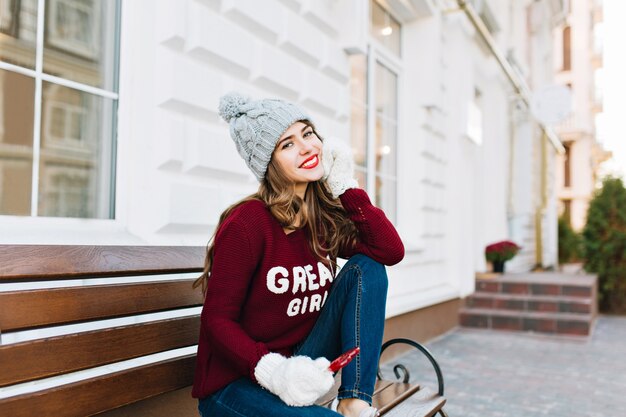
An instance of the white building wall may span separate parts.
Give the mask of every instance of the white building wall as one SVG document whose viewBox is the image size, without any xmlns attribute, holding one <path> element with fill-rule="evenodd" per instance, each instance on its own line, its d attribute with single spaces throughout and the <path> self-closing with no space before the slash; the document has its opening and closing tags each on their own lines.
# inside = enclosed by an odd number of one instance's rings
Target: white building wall
<svg viewBox="0 0 626 417">
<path fill-rule="evenodd" d="M 297 102 L 310 112 L 321 134 L 348 140 L 350 131 L 350 68 L 347 53 L 367 52 L 368 3 L 361 0 L 131 0 L 122 2 L 123 10 L 116 202 L 116 220 L 101 222 L 54 219 L 52 229 L 73 231 L 45 239 L 54 243 L 206 245 L 221 212 L 229 205 L 257 189 L 257 183 L 236 152 L 225 123 L 216 115 L 219 96 L 236 89 L 256 98 L 274 96 Z M 390 269 L 388 317 L 470 294 L 474 290 L 475 272 L 485 270 L 484 249 L 488 243 L 509 238 L 523 245 L 526 251 L 516 259 L 515 269 L 526 270 L 534 264 L 534 215 L 538 200 L 534 170 L 537 158 L 538 131 L 525 110 L 515 111 L 518 102 L 505 76 L 463 12 L 442 12 L 429 0 L 410 2 L 422 5 L 419 13 L 406 12 L 401 2 L 388 1 L 402 12 L 403 56 L 397 63 L 400 68 L 398 191 L 398 228 L 408 249 L 403 263 Z M 498 44 L 523 62 L 528 53 L 523 32 L 525 16 L 517 14 L 518 1 L 494 2 L 502 14 Z M 468 109 L 478 89 L 483 122 L 480 144 L 468 135 Z M 42 230 L 40 219 L 22 221 Z M 26 241 L 43 242 L 31 235 Z"/>
<path fill-rule="evenodd" d="M 446 130 L 447 122 L 443 104 L 443 91 L 445 83 L 442 73 L 446 58 L 442 36 L 442 21 L 437 15 L 403 24 L 404 65 L 403 90 L 401 97 L 401 132 L 405 132 L 405 136 L 400 136 L 401 158 L 399 162 L 399 220 L 398 225 L 407 249 L 405 260 L 392 271 L 387 315 L 396 315 L 458 296 L 459 280 L 447 267 L 446 262 L 447 255 L 445 226 L 448 220 L 448 212 L 445 200 L 448 191 L 444 176 L 448 162 L 448 136 Z"/>
<path fill-rule="evenodd" d="M 485 270 L 484 247 L 488 244 L 507 237 L 506 221 L 507 167 L 509 160 L 509 150 L 507 124 L 507 102 L 508 86 L 493 57 L 477 39 L 479 35 L 461 14 L 447 18 L 446 32 L 450 39 L 446 55 L 450 57 L 449 71 L 447 72 L 446 107 L 449 116 L 450 159 L 447 172 L 450 189 L 449 213 L 452 219 L 448 226 L 448 238 L 451 243 L 450 253 L 454 253 L 448 261 L 455 267 L 453 273 L 460 277 L 463 294 L 473 292 L 474 272 Z M 467 135 L 468 107 L 473 100 L 476 90 L 481 95 L 479 100 L 483 116 L 482 143 L 477 144 Z"/>
</svg>

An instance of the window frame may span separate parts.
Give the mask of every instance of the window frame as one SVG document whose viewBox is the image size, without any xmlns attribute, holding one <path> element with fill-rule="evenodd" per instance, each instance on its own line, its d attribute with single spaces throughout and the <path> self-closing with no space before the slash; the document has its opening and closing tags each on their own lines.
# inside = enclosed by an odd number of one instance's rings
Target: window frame
<svg viewBox="0 0 626 417">
<path fill-rule="evenodd" d="M 386 214 L 394 219 L 393 223 L 397 225 L 399 212 L 398 205 L 398 185 L 400 133 L 400 100 L 401 71 L 399 63 L 395 60 L 390 59 L 393 54 L 380 49 L 381 46 L 373 44 L 368 48 L 368 69 L 367 78 L 368 92 L 367 97 L 368 101 L 367 112 L 367 152 L 366 159 L 367 163 L 366 168 L 367 192 L 377 202 L 378 196 L 376 193 L 376 182 L 377 176 L 387 179 L 393 180 L 395 184 L 395 193 L 394 212 Z M 396 89 L 395 93 L 396 105 L 396 126 L 395 149 L 391 150 L 395 153 L 395 176 L 380 174 L 376 171 L 376 161 L 375 157 L 376 153 L 376 119 L 377 115 L 376 106 L 376 68 L 378 64 L 384 67 L 396 76 Z"/>
<path fill-rule="evenodd" d="M 403 55 L 403 44 L 402 40 L 403 36 L 403 22 L 378 0 L 370 0 L 368 6 L 374 3 L 388 15 L 398 26 L 398 31 L 399 41 L 398 50 L 396 51 L 385 45 L 380 41 L 373 35 L 372 30 L 373 11 L 370 6 L 368 17 L 368 36 L 371 43 L 372 41 L 375 43 L 381 48 L 389 52 L 395 57 L 401 59 Z"/>
<path fill-rule="evenodd" d="M 376 192 L 376 177 L 393 181 L 395 190 L 392 213 L 387 207 L 380 207 L 385 209 L 387 215 L 396 227 L 400 222 L 400 192 L 401 186 L 400 182 L 401 162 L 400 157 L 401 139 L 404 135 L 402 124 L 403 99 L 402 94 L 403 75 L 402 42 L 402 20 L 397 18 L 387 9 L 387 13 L 400 24 L 400 35 L 399 55 L 381 42 L 372 34 L 371 27 L 372 11 L 368 13 L 367 43 L 365 52 L 366 72 L 366 95 L 365 158 L 364 164 L 365 190 L 376 205 L 379 198 Z M 376 171 L 376 121 L 377 117 L 376 104 L 376 87 L 377 65 L 383 66 L 396 77 L 395 104 L 396 108 L 395 131 L 395 148 L 391 150 L 395 155 L 394 175 L 380 174 Z M 368 1 L 368 8 L 372 4 Z M 351 106 L 354 105 L 351 98 Z M 364 172 L 360 168 L 358 172 Z"/>
<path fill-rule="evenodd" d="M 400 183 L 399 179 L 401 147 L 400 139 L 403 135 L 402 128 L 402 84 L 403 80 L 402 73 L 402 58 L 369 34 L 367 50 L 367 71 L 366 82 L 367 88 L 366 95 L 367 99 L 366 160 L 365 172 L 366 184 L 365 189 L 375 202 L 377 198 L 375 182 L 376 182 L 375 156 L 374 148 L 375 144 L 376 102 L 376 63 L 380 64 L 396 75 L 396 106 L 397 110 L 396 131 L 396 147 L 394 151 L 396 155 L 395 178 L 395 208 L 393 213 L 387 213 L 388 217 L 396 219 L 392 222 L 397 226 L 400 221 L 399 197 Z"/>
<path fill-rule="evenodd" d="M 45 38 L 45 28 L 47 16 L 46 7 L 51 3 L 44 0 L 37 0 L 37 9 L 35 55 L 35 67 L 32 69 L 0 61 L 0 69 L 28 76 L 35 81 L 33 150 L 32 169 L 31 211 L 29 215 L 18 216 L 0 214 L 0 229 L 7 233 L 0 234 L 0 244 L 25 244 L 29 243 L 48 244 L 62 243 L 87 244 L 113 244 L 140 243 L 139 239 L 126 231 L 126 219 L 123 212 L 118 212 L 117 207 L 124 204 L 124 190 L 120 190 L 117 185 L 117 165 L 120 159 L 118 152 L 118 121 L 120 74 L 120 63 L 122 59 L 122 47 L 121 42 L 123 9 L 125 2 L 115 0 L 115 16 L 112 26 L 115 34 L 113 54 L 116 60 L 113 70 L 113 82 L 109 90 L 96 87 L 45 73 L 43 69 L 44 50 L 49 44 Z M 43 102 L 43 82 L 70 88 L 106 99 L 112 100 L 113 111 L 110 129 L 114 133 L 111 139 L 110 193 L 109 210 L 111 217 L 107 219 L 97 218 L 46 217 L 38 214 L 39 190 L 40 179 L 39 172 L 42 132 Z"/>
</svg>

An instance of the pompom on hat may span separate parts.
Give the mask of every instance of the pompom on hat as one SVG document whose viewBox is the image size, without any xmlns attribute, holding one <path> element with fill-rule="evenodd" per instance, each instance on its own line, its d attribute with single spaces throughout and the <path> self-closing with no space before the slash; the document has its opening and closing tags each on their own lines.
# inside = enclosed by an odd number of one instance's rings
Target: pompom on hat
<svg viewBox="0 0 626 417">
<path fill-rule="evenodd" d="M 259 181 L 263 179 L 276 144 L 281 136 L 293 123 L 304 120 L 311 120 L 309 116 L 299 107 L 291 103 L 277 99 L 264 99 L 254 101 L 236 92 L 231 92 L 221 97 L 218 109 L 221 117 L 230 124 L 230 134 L 239 153 Z"/>
</svg>

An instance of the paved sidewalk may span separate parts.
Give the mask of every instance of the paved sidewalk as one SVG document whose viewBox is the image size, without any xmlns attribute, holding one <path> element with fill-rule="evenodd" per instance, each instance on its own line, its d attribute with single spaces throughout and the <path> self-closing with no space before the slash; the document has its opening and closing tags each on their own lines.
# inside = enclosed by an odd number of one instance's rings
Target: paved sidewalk
<svg viewBox="0 0 626 417">
<path fill-rule="evenodd" d="M 440 363 L 445 380 L 445 392 L 448 402 L 444 408 L 451 417 L 532 417 L 536 416 L 569 417 L 626 416 L 626 317 L 599 316 L 592 336 L 585 341 L 526 334 L 465 329 L 457 329 L 426 345 Z M 399 361 L 408 367 L 413 379 L 436 389 L 434 373 L 418 351 L 402 357 Z M 389 376 L 387 364 L 382 370 Z"/>
</svg>

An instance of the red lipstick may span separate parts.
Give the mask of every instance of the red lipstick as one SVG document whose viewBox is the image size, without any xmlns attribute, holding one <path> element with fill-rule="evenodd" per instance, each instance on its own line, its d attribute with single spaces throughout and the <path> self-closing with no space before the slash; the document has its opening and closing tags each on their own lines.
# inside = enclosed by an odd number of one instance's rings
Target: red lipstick
<svg viewBox="0 0 626 417">
<path fill-rule="evenodd" d="M 304 169 L 310 169 L 314 168 L 319 164 L 319 160 L 318 155 L 313 155 L 305 160 L 299 167 L 299 168 Z M 316 162 L 314 162 L 310 164 L 309 163 L 314 160 Z"/>
</svg>

